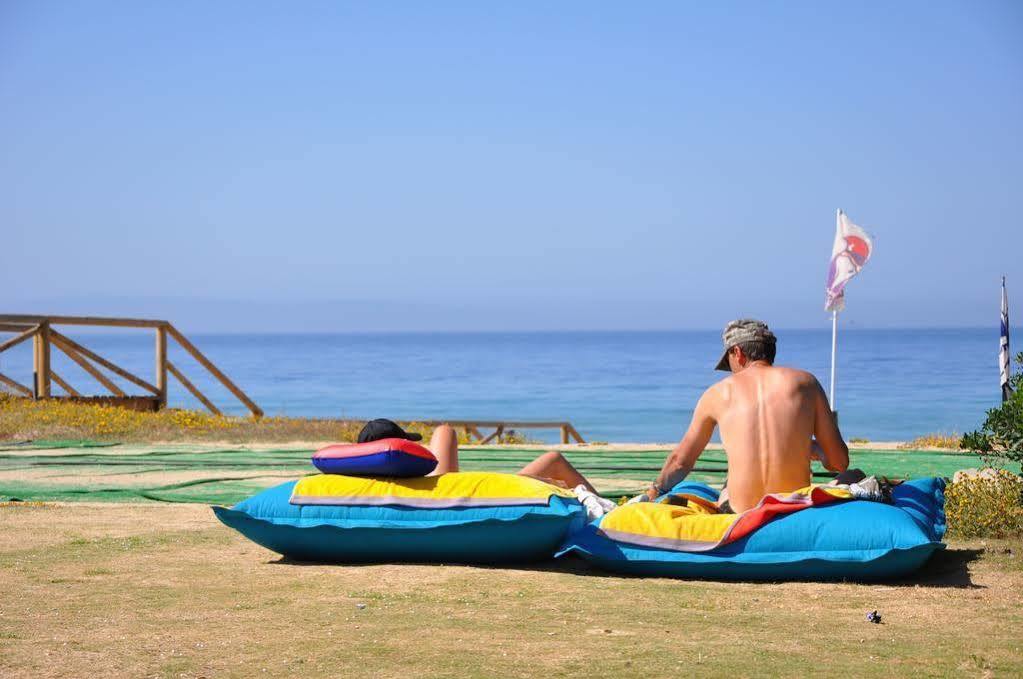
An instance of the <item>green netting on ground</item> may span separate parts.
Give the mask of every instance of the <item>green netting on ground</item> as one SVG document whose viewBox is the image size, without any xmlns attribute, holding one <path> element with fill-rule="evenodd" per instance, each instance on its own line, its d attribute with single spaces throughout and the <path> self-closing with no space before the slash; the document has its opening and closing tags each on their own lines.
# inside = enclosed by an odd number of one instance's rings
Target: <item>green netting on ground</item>
<svg viewBox="0 0 1023 679">
<path fill-rule="evenodd" d="M 51 446 L 36 454 L 19 447 L 16 452 L 0 452 L 0 500 L 134 502 L 143 501 L 233 504 L 268 486 L 315 472 L 310 462 L 311 449 L 248 449 L 243 447 L 215 449 L 197 445 L 125 446 L 103 451 L 78 450 L 82 445 Z M 569 460 L 605 494 L 612 497 L 630 492 L 655 477 L 669 450 L 645 451 L 613 450 L 575 450 L 565 453 Z M 971 455 L 917 451 L 883 451 L 865 450 L 851 452 L 852 465 L 869 473 L 898 478 L 929 476 L 950 476 L 959 469 L 982 466 L 981 459 Z M 469 448 L 460 452 L 462 470 L 516 472 L 541 453 L 544 449 Z M 726 472 L 724 451 L 706 451 L 690 478 L 716 485 L 722 484 Z M 815 476 L 820 481 L 829 476 L 818 467 Z M 67 448 L 68 452 L 51 452 Z"/>
</svg>

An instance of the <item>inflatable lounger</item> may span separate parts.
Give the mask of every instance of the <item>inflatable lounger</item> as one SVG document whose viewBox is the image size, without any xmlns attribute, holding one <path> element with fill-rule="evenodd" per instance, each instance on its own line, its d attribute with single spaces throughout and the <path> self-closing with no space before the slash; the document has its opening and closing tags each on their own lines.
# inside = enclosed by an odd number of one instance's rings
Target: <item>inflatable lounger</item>
<svg viewBox="0 0 1023 679">
<path fill-rule="evenodd" d="M 719 540 L 719 535 L 692 536 L 684 543 L 678 539 L 678 531 L 670 535 L 650 521 L 647 535 L 627 535 L 618 530 L 603 530 L 602 525 L 616 526 L 613 514 L 627 508 L 620 508 L 572 533 L 556 556 L 575 553 L 600 568 L 619 573 L 668 577 L 737 580 L 875 580 L 901 577 L 919 569 L 936 550 L 945 548 L 941 541 L 945 531 L 943 478 L 925 478 L 907 482 L 893 488 L 893 505 L 857 500 L 836 501 L 776 516 L 731 542 Z M 719 493 L 705 484 L 682 482 L 668 494 L 687 494 L 716 502 Z"/>
<path fill-rule="evenodd" d="M 218 519 L 255 542 L 290 559 L 324 562 L 396 562 L 522 563 L 550 558 L 574 525 L 580 527 L 585 521 L 585 511 L 572 492 L 527 477 L 487 472 L 459 472 L 424 478 L 361 478 L 329 474 L 312 476 L 270 488 L 230 508 L 212 507 Z"/>
</svg>

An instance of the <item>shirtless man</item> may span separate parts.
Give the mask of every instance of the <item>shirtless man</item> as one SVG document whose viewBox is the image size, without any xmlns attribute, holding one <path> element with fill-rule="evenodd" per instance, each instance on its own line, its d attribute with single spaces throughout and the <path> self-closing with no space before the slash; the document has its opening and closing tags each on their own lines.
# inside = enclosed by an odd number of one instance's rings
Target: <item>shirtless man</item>
<svg viewBox="0 0 1023 679">
<path fill-rule="evenodd" d="M 646 492 L 646 499 L 652 500 L 668 491 L 691 471 L 717 425 L 726 453 L 728 466 L 727 497 L 722 493 L 722 510 L 739 513 L 754 507 L 766 494 L 791 492 L 811 484 L 811 459 L 819 459 L 827 470 L 839 472 L 846 470 L 849 464 L 848 449 L 834 420 L 824 391 L 814 376 L 802 370 L 773 366 L 776 350 L 776 337 L 763 322 L 741 318 L 728 324 L 723 332 L 724 354 L 715 369 L 730 370 L 733 374 L 707 389 L 697 403 L 691 424 L 680 442 L 669 456 L 656 480 Z"/>
</svg>

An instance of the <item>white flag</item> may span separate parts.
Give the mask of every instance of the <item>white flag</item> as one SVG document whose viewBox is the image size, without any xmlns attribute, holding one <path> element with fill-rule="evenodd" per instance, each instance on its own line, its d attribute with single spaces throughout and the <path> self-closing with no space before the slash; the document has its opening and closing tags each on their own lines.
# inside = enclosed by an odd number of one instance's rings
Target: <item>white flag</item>
<svg viewBox="0 0 1023 679">
<path fill-rule="evenodd" d="M 871 256 L 873 249 L 872 239 L 862 228 L 851 222 L 843 212 L 838 210 L 837 227 L 831 260 L 826 283 L 825 311 L 840 311 L 844 309 L 844 289 L 847 282 L 859 273 Z"/>
</svg>

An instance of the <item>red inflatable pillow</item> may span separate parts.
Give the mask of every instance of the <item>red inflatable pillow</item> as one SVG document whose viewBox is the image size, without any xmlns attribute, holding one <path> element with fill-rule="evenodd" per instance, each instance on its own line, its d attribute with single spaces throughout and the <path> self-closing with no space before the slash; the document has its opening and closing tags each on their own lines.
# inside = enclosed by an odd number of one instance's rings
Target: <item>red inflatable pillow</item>
<svg viewBox="0 0 1023 679">
<path fill-rule="evenodd" d="M 334 444 L 316 451 L 311 459 L 314 466 L 323 473 L 353 476 L 363 476 L 416 477 L 425 476 L 436 468 L 437 460 L 431 451 L 415 442 L 399 438 L 390 438 L 359 444 Z"/>
</svg>

